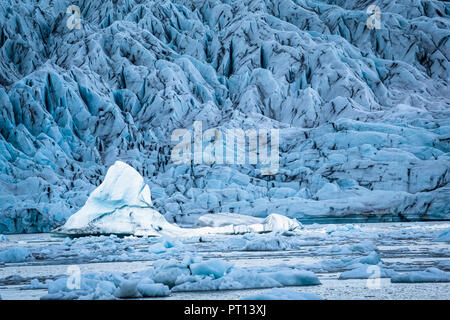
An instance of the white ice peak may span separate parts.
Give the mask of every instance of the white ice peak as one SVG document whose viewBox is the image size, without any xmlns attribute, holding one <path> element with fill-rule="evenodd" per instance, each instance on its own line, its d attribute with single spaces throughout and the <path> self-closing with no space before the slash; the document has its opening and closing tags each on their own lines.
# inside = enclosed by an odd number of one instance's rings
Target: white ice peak
<svg viewBox="0 0 450 320">
<path fill-rule="evenodd" d="M 118 207 L 120 205 L 124 205 L 142 207 L 147 207 L 152 205 L 151 195 L 149 187 L 144 181 L 143 177 L 133 168 L 125 163 L 117 160 L 114 165 L 109 168 L 102 184 L 92 193 L 87 202 L 88 203 L 94 202 L 99 202 L 103 205 L 114 207 Z"/>
</svg>

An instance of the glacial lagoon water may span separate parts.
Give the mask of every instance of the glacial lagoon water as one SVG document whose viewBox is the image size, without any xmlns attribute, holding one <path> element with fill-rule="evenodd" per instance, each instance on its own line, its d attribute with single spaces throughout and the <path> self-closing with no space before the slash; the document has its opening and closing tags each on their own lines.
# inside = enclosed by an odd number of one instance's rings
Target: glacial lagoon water
<svg viewBox="0 0 450 320">
<path fill-rule="evenodd" d="M 322 284 L 317 286 L 289 287 L 302 292 L 315 293 L 326 299 L 450 299 L 450 283 L 391 283 L 389 278 L 380 279 L 379 288 L 371 288 L 367 286 L 367 279 L 339 280 L 339 275 L 345 270 L 338 267 L 326 267 L 325 261 L 359 257 L 367 253 L 357 245 L 371 243 L 387 268 L 400 272 L 420 271 L 430 267 L 436 267 L 444 271 L 450 271 L 450 243 L 434 241 L 439 234 L 450 227 L 450 222 L 414 222 L 410 223 L 382 223 L 339 225 L 308 225 L 297 235 L 290 237 L 290 241 L 298 239 L 296 247 L 280 250 L 270 250 L 248 251 L 227 247 L 222 244 L 237 236 L 219 236 L 197 241 L 191 239 L 187 242 L 204 260 L 220 258 L 243 268 L 258 266 L 265 266 L 276 269 L 280 265 L 296 266 L 300 265 L 313 266 L 312 270 L 319 278 Z M 47 288 L 30 288 L 31 280 L 36 279 L 43 283 L 48 279 L 52 280 L 66 274 L 68 266 L 76 264 L 82 272 L 100 272 L 115 271 L 129 273 L 144 270 L 152 266 L 155 259 L 137 255 L 138 259 L 131 257 L 117 261 L 118 252 L 103 259 L 80 258 L 89 256 L 84 250 L 103 252 L 98 245 L 82 247 L 78 250 L 79 254 L 65 256 L 55 249 L 68 240 L 48 233 L 7 235 L 8 242 L 0 242 L 0 251 L 15 247 L 25 247 L 32 253 L 41 252 L 31 261 L 0 264 L 0 296 L 4 299 L 38 299 L 47 293 Z M 240 299 L 252 294 L 265 291 L 268 289 L 248 289 L 244 290 L 174 292 L 169 296 L 162 299 Z M 134 249 L 126 248 L 131 252 L 139 252 L 146 249 L 146 243 L 141 241 L 136 243 Z M 337 250 L 340 248 L 358 248 L 355 250 Z M 108 238 L 101 238 L 100 244 Z"/>
</svg>

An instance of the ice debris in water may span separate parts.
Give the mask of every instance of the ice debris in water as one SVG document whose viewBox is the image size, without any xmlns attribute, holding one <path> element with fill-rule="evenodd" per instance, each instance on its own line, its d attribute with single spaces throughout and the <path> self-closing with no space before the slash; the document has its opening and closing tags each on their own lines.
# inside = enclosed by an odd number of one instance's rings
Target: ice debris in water
<svg viewBox="0 0 450 320">
<path fill-rule="evenodd" d="M 363 265 L 351 270 L 342 272 L 339 277 L 339 280 L 354 279 L 358 279 L 379 278 L 390 278 L 394 273 L 392 270 L 386 269 L 382 266 L 378 265 Z"/>
<path fill-rule="evenodd" d="M 262 268 L 239 268 L 230 263 L 220 259 L 207 260 L 203 261 L 201 257 L 185 257 L 182 261 L 173 259 L 165 260 L 157 260 L 150 269 L 128 274 L 114 273 L 82 273 L 79 287 L 71 287 L 67 285 L 68 277 L 62 277 L 53 281 L 47 281 L 49 293 L 40 299 L 105 299 L 168 296 L 172 292 L 187 291 L 265 288 L 288 286 L 298 286 L 319 285 L 320 281 L 314 273 L 306 270 L 287 267 L 281 267 L 274 271 Z"/>
</svg>

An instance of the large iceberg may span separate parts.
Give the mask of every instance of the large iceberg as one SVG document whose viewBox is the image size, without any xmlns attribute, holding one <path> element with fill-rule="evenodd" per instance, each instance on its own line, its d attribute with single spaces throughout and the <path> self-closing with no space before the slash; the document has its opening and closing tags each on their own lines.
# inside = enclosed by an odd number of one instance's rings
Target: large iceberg
<svg viewBox="0 0 450 320">
<path fill-rule="evenodd" d="M 109 234 L 146 236 L 158 236 L 162 235 L 179 236 L 198 236 L 210 234 L 240 234 L 250 232 L 274 232 L 291 231 L 297 229 L 300 225 L 297 221 L 278 214 L 272 214 L 264 219 L 255 219 L 251 217 L 240 216 L 238 221 L 234 215 L 227 225 L 226 223 L 219 226 L 195 228 L 182 228 L 174 224 L 169 223 L 159 212 L 154 209 L 152 202 L 150 189 L 140 174 L 130 166 L 123 162 L 118 161 L 108 169 L 105 180 L 91 194 L 83 207 L 68 219 L 62 227 L 55 229 L 56 233 L 72 235 L 92 235 Z M 228 221 L 224 217 L 222 221 Z M 239 224 L 233 224 L 237 220 Z"/>
</svg>

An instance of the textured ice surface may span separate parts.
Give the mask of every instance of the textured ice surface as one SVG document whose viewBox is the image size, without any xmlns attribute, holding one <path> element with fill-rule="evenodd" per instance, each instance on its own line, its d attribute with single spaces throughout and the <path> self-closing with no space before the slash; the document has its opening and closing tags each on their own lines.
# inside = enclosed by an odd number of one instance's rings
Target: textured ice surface
<svg viewBox="0 0 450 320">
<path fill-rule="evenodd" d="M 54 232 L 69 235 L 93 235 L 108 234 L 146 236 L 157 236 L 162 235 L 190 237 L 211 234 L 239 234 L 251 232 L 263 233 L 292 231 L 301 227 L 297 221 L 278 214 L 271 214 L 264 219 L 258 219 L 255 224 L 254 218 L 246 216 L 241 216 L 217 227 L 181 228 L 174 224 L 169 223 L 162 215 L 153 208 L 149 187 L 138 172 L 128 165 L 120 161 L 116 161 L 108 170 L 104 180 L 91 194 L 85 204 L 78 212 L 71 216 L 63 226 L 56 229 Z M 161 243 L 157 246 L 148 249 L 157 253 L 172 245 L 171 243 Z M 241 224 L 232 224 L 237 222 Z"/>
<path fill-rule="evenodd" d="M 449 217 L 450 137 L 449 42 L 449 3 L 441 1 L 376 1 L 382 13 L 381 29 L 366 28 L 368 3 L 359 1 L 253 0 L 234 1 L 204 0 L 136 1 L 0 0 L 0 233 L 48 231 L 62 224 L 83 206 L 88 196 L 100 183 L 108 168 L 119 159 L 137 169 L 151 189 L 154 208 L 170 222 L 193 224 L 202 214 L 228 212 L 263 217 L 274 212 L 308 221 L 441 219 Z M 176 165 L 171 162 L 171 132 L 178 127 L 192 129 L 194 120 L 203 121 L 203 128 L 278 128 L 280 132 L 280 168 L 276 176 L 262 176 L 255 165 Z M 67 28 L 67 7 L 75 2 L 81 9 L 81 29 Z"/>
</svg>

